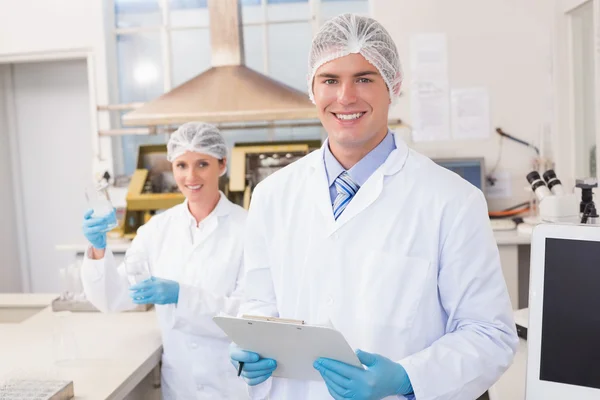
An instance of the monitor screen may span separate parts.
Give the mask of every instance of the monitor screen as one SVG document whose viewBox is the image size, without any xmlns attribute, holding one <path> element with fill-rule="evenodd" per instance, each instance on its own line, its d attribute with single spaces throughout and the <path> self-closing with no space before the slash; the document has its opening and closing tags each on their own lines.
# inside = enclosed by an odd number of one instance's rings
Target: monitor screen
<svg viewBox="0 0 600 400">
<path fill-rule="evenodd" d="M 483 170 L 482 172 L 483 164 L 482 166 L 483 160 L 477 159 L 458 159 L 454 160 L 432 160 L 439 165 L 456 173 L 463 178 L 479 189 L 483 191 Z"/>
<path fill-rule="evenodd" d="M 600 242 L 547 238 L 545 249 L 544 284 L 540 365 L 540 380 L 600 389 Z"/>
</svg>

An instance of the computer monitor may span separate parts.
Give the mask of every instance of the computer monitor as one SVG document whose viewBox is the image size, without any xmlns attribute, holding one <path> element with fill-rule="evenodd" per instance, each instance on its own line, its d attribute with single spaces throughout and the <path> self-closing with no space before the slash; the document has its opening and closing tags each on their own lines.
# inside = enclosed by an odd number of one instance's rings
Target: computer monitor
<svg viewBox="0 0 600 400">
<path fill-rule="evenodd" d="M 542 224 L 535 228 L 532 237 L 528 339 L 528 355 L 526 400 L 550 400 L 559 399 L 596 400 L 600 398 L 600 227 L 591 225 L 574 225 Z"/>
<path fill-rule="evenodd" d="M 448 159 L 432 159 L 435 163 L 454 172 L 481 190 L 484 191 L 484 175 L 485 177 L 484 168 L 484 158 L 450 158 Z"/>
</svg>

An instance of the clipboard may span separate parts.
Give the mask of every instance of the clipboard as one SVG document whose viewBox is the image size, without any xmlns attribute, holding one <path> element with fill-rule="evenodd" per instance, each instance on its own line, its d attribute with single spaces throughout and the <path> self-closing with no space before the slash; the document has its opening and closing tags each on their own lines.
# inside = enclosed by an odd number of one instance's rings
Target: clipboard
<svg viewBox="0 0 600 400">
<path fill-rule="evenodd" d="M 236 345 L 246 350 L 255 352 L 264 358 L 271 358 L 277 361 L 277 367 L 273 374 L 274 377 L 304 380 L 322 381 L 321 375 L 313 367 L 314 361 L 321 357 L 337 360 L 360 368 L 364 368 L 353 350 L 339 331 L 328 327 L 312 325 L 306 325 L 301 321 L 281 319 L 270 317 L 263 317 L 245 316 L 241 318 L 226 316 L 216 316 L 212 319 Z"/>
</svg>

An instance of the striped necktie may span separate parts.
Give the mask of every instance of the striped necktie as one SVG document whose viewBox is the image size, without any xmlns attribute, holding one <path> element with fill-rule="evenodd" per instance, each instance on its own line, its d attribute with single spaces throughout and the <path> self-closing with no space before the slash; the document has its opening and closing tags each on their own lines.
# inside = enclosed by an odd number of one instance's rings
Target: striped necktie
<svg viewBox="0 0 600 400">
<path fill-rule="evenodd" d="M 348 173 L 344 171 L 336 178 L 334 183 L 337 191 L 337 196 L 334 201 L 333 208 L 334 218 L 337 220 L 349 203 L 358 190 L 360 186 L 355 182 L 354 182 Z"/>
</svg>

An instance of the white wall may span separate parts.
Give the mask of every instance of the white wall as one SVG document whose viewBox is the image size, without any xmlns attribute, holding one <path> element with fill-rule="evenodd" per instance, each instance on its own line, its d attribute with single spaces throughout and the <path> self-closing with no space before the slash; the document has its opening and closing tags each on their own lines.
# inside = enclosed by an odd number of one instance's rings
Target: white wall
<svg viewBox="0 0 600 400">
<path fill-rule="evenodd" d="M 82 55 L 88 59 L 87 68 L 84 59 L 79 58 L 79 69 L 75 77 L 84 80 L 86 95 L 77 98 L 78 104 L 73 105 L 80 113 L 74 117 L 72 108 L 50 104 L 54 120 L 46 120 L 50 125 L 57 121 L 62 123 L 61 129 L 39 130 L 38 134 L 56 135 L 56 137 L 29 137 L 40 142 L 60 143 L 62 150 L 65 144 L 64 139 L 70 137 L 80 139 L 78 149 L 84 148 L 83 156 L 68 166 L 77 178 L 83 173 L 91 180 L 93 170 L 96 174 L 113 170 L 111 140 L 107 138 L 98 139 L 97 130 L 110 128 L 109 113 L 95 113 L 95 104 L 108 104 L 115 101 L 109 97 L 109 85 L 117 80 L 111 78 L 115 73 L 114 51 L 106 51 L 106 46 L 114 46 L 112 38 L 107 43 L 104 17 L 109 2 L 101 0 L 0 0 L 0 65 L 49 60 L 60 58 L 71 59 Z M 70 195 L 59 197 L 62 203 L 39 208 L 38 212 L 27 210 L 25 217 L 29 223 L 38 224 L 41 228 L 29 233 L 26 240 L 30 247 L 25 261 L 35 274 L 31 278 L 34 291 L 58 290 L 58 278 L 55 271 L 64 264 L 65 255 L 54 251 L 53 244 L 69 244 L 80 240 L 81 198 L 76 199 L 72 196 L 82 196 L 80 188 L 66 187 L 61 193 Z M 49 168 L 42 162 L 42 158 L 33 157 L 21 167 L 32 170 L 52 171 L 53 166 Z M 67 68 L 56 71 L 55 81 L 65 80 L 67 90 L 71 71 Z M 23 193 L 36 193 L 37 183 L 29 182 L 23 185 Z M 30 93 L 32 100 L 50 97 L 42 90 Z M 46 211 L 50 208 L 61 211 L 60 222 L 57 213 L 43 218 L 41 210 Z M 1 236 L 0 247 L 14 245 L 13 239 Z M 22 117 L 32 124 L 36 115 L 28 115 L 21 106 Z M 73 119 L 77 120 L 84 112 L 86 117 L 86 123 L 69 123 Z M 40 198 L 52 195 L 46 190 L 38 193 Z M 53 155 L 60 160 L 61 153 L 55 147 Z M 46 240 L 42 242 L 31 235 L 41 237 L 46 234 Z M 44 265 L 39 261 L 45 257 L 50 257 Z M 16 171 L 21 175 L 28 171 Z M 26 283 L 21 289 L 27 290 Z M 88 87 L 92 100 L 88 96 Z M 75 61 L 64 61 L 68 64 Z"/>
<path fill-rule="evenodd" d="M 0 189 L 0 229 L 0 292 L 19 292 L 22 288 L 21 283 L 19 254 L 17 230 L 15 214 L 16 214 L 13 187 L 10 146 L 9 140 L 7 110 L 7 103 L 5 83 L 5 78 L 8 74 L 9 67 L 0 65 Z"/>
<path fill-rule="evenodd" d="M 540 134 L 544 121 L 552 121 L 552 116 L 547 112 L 548 94 L 552 88 L 552 81 L 549 75 L 552 64 L 552 31 L 554 19 L 554 4 L 550 1 L 528 0 L 496 0 L 490 1 L 468 0 L 371 0 L 373 17 L 383 23 L 397 43 L 405 71 L 405 93 L 398 105 L 392 111 L 392 116 L 401 118 L 410 124 L 410 74 L 409 46 L 411 34 L 426 33 L 447 33 L 449 81 L 451 88 L 483 86 L 489 88 L 492 128 L 501 127 L 506 131 L 525 140 L 539 144 Z M 499 170 L 510 171 L 512 178 L 513 199 L 489 201 L 490 209 L 498 209 L 527 200 L 525 175 L 530 171 L 533 152 L 521 145 L 505 140 Z M 431 157 L 470 156 L 485 157 L 488 170 L 495 164 L 499 147 L 499 136 L 492 131 L 489 139 L 481 140 L 422 143 L 408 143 L 414 148 Z"/>
<path fill-rule="evenodd" d="M 25 219 L 26 239 L 31 286 L 32 292 L 57 292 L 61 288 L 58 270 L 74 260 L 74 254 L 56 251 L 56 245 L 78 243 L 83 240 L 81 229 L 82 215 L 86 208 L 85 187 L 91 183 L 92 169 L 89 161 L 92 157 L 92 146 L 86 131 L 90 124 L 89 97 L 86 60 L 66 60 L 49 62 L 15 64 L 13 68 L 13 81 L 16 127 L 18 144 L 17 161 L 22 192 L 22 205 Z"/>
<path fill-rule="evenodd" d="M 22 59 L 31 59 L 52 58 L 61 53 L 67 53 L 76 51 L 89 52 L 92 58 L 90 73 L 92 78 L 91 87 L 98 104 L 109 104 L 109 74 L 114 73 L 110 69 L 114 61 L 107 56 L 104 23 L 104 0 L 0 0 L 0 63 L 10 63 Z M 110 139 L 105 138 L 100 141 L 100 158 L 97 154 L 90 162 L 94 162 L 94 171 L 112 170 L 112 155 Z M 98 129 L 109 129 L 109 119 L 107 114 L 99 114 Z M 87 133 L 91 139 L 94 133 L 91 128 Z M 98 142 L 90 140 L 96 146 Z"/>
</svg>

